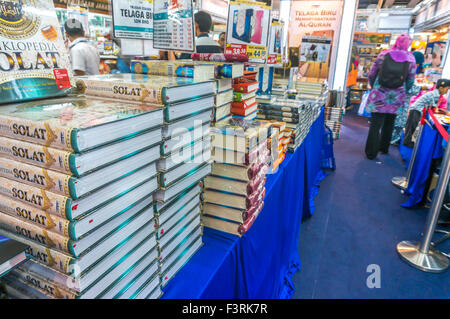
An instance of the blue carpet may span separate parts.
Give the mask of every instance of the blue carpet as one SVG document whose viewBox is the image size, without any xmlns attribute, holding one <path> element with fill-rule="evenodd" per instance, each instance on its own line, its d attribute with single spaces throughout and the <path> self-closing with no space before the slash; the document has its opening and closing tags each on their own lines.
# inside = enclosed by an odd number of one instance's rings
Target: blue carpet
<svg viewBox="0 0 450 319">
<path fill-rule="evenodd" d="M 337 169 L 329 174 L 320 184 L 320 190 L 315 200 L 315 214 L 301 225 L 299 244 L 299 251 L 302 269 L 293 276 L 295 291 L 293 298 L 450 298 L 450 270 L 440 274 L 425 273 L 409 266 L 400 259 L 396 251 L 397 242 L 404 240 L 420 240 L 428 211 L 424 209 L 406 209 L 399 206 L 407 199 L 390 183 L 391 177 L 405 175 L 405 169 L 397 147 L 391 146 L 389 155 L 380 155 L 372 161 L 365 158 L 364 149 L 368 128 L 368 119 L 349 113 L 344 118 L 340 139 L 335 141 L 334 148 Z M 379 265 L 381 272 L 381 288 L 367 288 L 366 281 L 368 276 L 367 267 L 372 264 Z M 443 251 L 450 252 L 450 243 L 446 242 L 439 247 Z"/>
</svg>

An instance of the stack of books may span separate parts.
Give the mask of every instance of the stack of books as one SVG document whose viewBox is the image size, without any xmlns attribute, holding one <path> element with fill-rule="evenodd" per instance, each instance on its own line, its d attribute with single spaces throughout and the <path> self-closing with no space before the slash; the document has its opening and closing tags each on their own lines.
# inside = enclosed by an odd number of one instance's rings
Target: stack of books
<svg viewBox="0 0 450 319">
<path fill-rule="evenodd" d="M 332 130 L 334 139 L 338 139 L 340 135 L 340 131 L 343 119 L 344 109 L 340 107 L 332 106 L 328 107 L 325 107 L 324 110 L 325 122 L 328 127 Z"/>
<path fill-rule="evenodd" d="M 233 98 L 232 78 L 219 78 L 215 80 L 217 85 L 216 88 L 215 103 L 212 115 L 211 124 L 213 124 L 219 121 L 225 120 L 231 118 L 231 109 Z"/>
<path fill-rule="evenodd" d="M 211 172 L 210 155 L 210 142 L 209 129 L 211 118 L 211 113 L 215 104 L 216 80 L 193 81 L 193 78 L 135 74 L 125 74 L 114 76 L 105 76 L 83 77 L 78 78 L 78 87 L 84 88 L 86 94 L 102 95 L 110 89 L 110 94 L 115 94 L 115 87 L 122 87 L 124 91 L 129 93 L 140 89 L 139 98 L 141 102 L 157 103 L 164 108 L 164 124 L 162 128 L 162 142 L 157 166 L 158 176 L 158 189 L 153 195 L 153 211 L 155 218 L 152 229 L 156 230 L 161 286 L 165 286 L 186 262 L 202 245 L 202 232 L 200 224 L 199 212 L 200 197 L 193 201 L 189 209 L 184 205 L 180 208 L 180 202 L 185 199 L 182 195 L 201 183 L 204 177 Z M 135 99 L 134 95 L 123 94 L 116 97 Z"/>
<path fill-rule="evenodd" d="M 271 151 L 271 161 L 269 169 L 269 173 L 274 172 L 283 161 L 285 159 L 285 155 L 288 149 L 288 145 L 291 139 L 292 129 L 287 128 L 286 123 L 281 121 L 272 120 L 269 122 L 273 125 L 272 135 L 269 139 L 269 144 L 268 146 Z"/>
<path fill-rule="evenodd" d="M 158 297 L 162 294 L 159 286 L 147 289 L 151 280 L 159 279 L 157 242 L 152 209 L 153 193 L 158 190 L 156 163 L 160 156 L 161 128 L 163 121 L 163 109 L 159 107 L 101 99 L 80 97 L 65 97 L 3 106 L 0 111 L 0 234 L 30 246 L 26 251 L 32 258 L 9 273 L 7 280 L 13 290 L 33 296 L 44 295 L 51 298 L 134 298 Z"/>
<path fill-rule="evenodd" d="M 319 79 L 303 77 L 295 81 L 295 88 L 297 92 L 297 96 L 300 98 L 315 99 L 326 95 L 328 90 L 327 83 L 326 79 Z"/>
<path fill-rule="evenodd" d="M 268 136 L 272 136 L 272 125 L 266 121 L 250 121 L 234 118 L 226 122 L 222 122 L 211 128 L 212 142 L 212 159 L 214 160 L 211 175 L 206 177 L 204 183 L 203 202 L 203 222 L 205 226 L 240 236 L 244 234 L 252 225 L 262 208 L 264 203 L 266 174 L 268 169 L 268 162 L 270 154 L 267 144 Z"/>
<path fill-rule="evenodd" d="M 0 278 L 8 273 L 12 269 L 21 263 L 25 261 L 28 257 L 26 253 L 27 246 L 22 243 L 0 235 Z"/>
<path fill-rule="evenodd" d="M 158 242 L 161 284 L 164 288 L 167 284 L 202 245 L 202 229 L 200 215 L 201 199 L 199 195 L 202 185 L 203 178 L 211 172 L 210 158 L 211 154 L 211 141 L 209 133 L 209 122 L 203 126 L 195 127 L 191 132 L 187 132 L 181 135 L 175 135 L 164 141 L 161 150 L 161 157 L 157 163 L 159 187 L 158 191 L 154 194 L 154 203 L 155 227 Z"/>
<path fill-rule="evenodd" d="M 271 93 L 271 94 L 280 96 L 284 96 L 287 90 L 288 90 L 289 82 L 289 78 L 274 77 L 273 82 Z"/>
<path fill-rule="evenodd" d="M 271 102 L 263 102 L 259 103 L 258 115 L 257 118 L 264 120 L 272 120 L 286 122 L 286 129 L 283 135 L 285 139 L 289 137 L 287 148 L 289 152 L 294 152 L 299 147 L 306 136 L 309 133 L 310 127 L 320 112 L 320 108 L 319 104 L 316 100 L 302 99 L 284 99 L 279 97 L 271 98 Z M 286 139 L 282 143 L 286 143 Z"/>
<path fill-rule="evenodd" d="M 257 114 L 258 107 L 258 103 L 256 101 L 256 94 L 259 87 L 259 83 L 256 79 L 257 71 L 246 71 L 244 76 L 234 79 L 233 83 L 234 96 L 231 111 L 233 118 L 249 120 L 255 119 Z"/>
</svg>

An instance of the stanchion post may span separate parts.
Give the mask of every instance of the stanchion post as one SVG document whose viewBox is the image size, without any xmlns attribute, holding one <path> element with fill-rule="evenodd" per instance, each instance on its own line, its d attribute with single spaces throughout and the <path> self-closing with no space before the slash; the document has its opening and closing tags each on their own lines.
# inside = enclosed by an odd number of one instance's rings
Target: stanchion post
<svg viewBox="0 0 450 319">
<path fill-rule="evenodd" d="M 449 266 L 449 259 L 439 251 L 433 247 L 431 247 L 431 242 L 439 216 L 449 181 L 450 175 L 450 144 L 448 144 L 446 149 L 439 176 L 438 182 L 435 193 L 433 197 L 432 204 L 428 214 L 424 234 L 420 243 L 418 242 L 402 241 L 397 246 L 397 251 L 402 259 L 412 266 L 426 272 L 432 272 L 437 273 L 445 271 Z"/>
<path fill-rule="evenodd" d="M 416 141 L 414 144 L 413 152 L 411 158 L 409 162 L 408 168 L 406 176 L 399 176 L 393 177 L 391 181 L 393 185 L 401 189 L 402 190 L 406 190 L 408 187 L 409 182 L 416 157 L 418 150 L 423 128 L 425 124 L 419 124 L 419 130 L 417 136 Z"/>
</svg>

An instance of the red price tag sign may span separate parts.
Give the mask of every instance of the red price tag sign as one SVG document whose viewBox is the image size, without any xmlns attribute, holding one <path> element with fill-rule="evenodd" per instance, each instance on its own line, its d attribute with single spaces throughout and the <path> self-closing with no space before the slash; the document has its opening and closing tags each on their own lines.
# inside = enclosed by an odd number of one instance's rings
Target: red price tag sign
<svg viewBox="0 0 450 319">
<path fill-rule="evenodd" d="M 71 86 L 68 74 L 67 69 L 54 69 L 53 72 L 55 76 L 56 84 L 59 89 L 66 89 L 71 87 Z"/>
<path fill-rule="evenodd" d="M 271 55 L 269 55 L 267 62 L 267 64 L 277 64 L 277 55 L 275 54 Z"/>
<path fill-rule="evenodd" d="M 239 44 L 227 44 L 225 51 L 226 54 L 239 55 L 246 54 L 247 52 L 247 45 Z"/>
</svg>

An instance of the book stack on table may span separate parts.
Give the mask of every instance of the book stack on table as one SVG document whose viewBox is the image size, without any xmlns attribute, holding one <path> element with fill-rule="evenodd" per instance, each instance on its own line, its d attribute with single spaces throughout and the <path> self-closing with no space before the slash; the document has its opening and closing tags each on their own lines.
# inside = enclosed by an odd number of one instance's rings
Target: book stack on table
<svg viewBox="0 0 450 319">
<path fill-rule="evenodd" d="M 288 149 L 288 145 L 291 139 L 291 135 L 293 130 L 286 127 L 286 122 L 279 121 L 275 120 L 270 121 L 273 127 L 272 134 L 268 141 L 269 143 L 268 147 L 271 151 L 271 161 L 270 165 L 269 172 L 274 172 L 283 161 L 286 153 Z"/>
<path fill-rule="evenodd" d="M 249 120 L 255 119 L 257 114 L 258 104 L 256 101 L 256 93 L 259 87 L 259 83 L 256 79 L 257 71 L 245 71 L 243 76 L 239 78 L 234 79 L 233 84 L 234 96 L 231 111 L 233 118 Z"/>
<path fill-rule="evenodd" d="M 328 89 L 327 83 L 326 79 L 319 79 L 303 77 L 295 81 L 295 88 L 298 92 L 297 97 L 300 98 L 311 99 L 315 99 L 327 95 Z"/>
<path fill-rule="evenodd" d="M 193 189 L 211 172 L 209 127 L 211 119 L 211 113 L 214 106 L 216 84 L 215 80 L 194 81 L 193 78 L 135 74 L 124 75 L 83 77 L 79 78 L 78 86 L 84 88 L 86 94 L 104 94 L 108 90 L 119 98 L 124 98 L 119 91 L 117 95 L 113 87 L 120 86 L 130 95 L 125 96 L 133 99 L 137 98 L 144 102 L 163 104 L 164 111 L 164 124 L 162 128 L 162 142 L 160 150 L 160 157 L 157 163 L 158 179 L 158 189 L 153 195 L 155 220 L 153 224 L 156 231 L 158 250 L 158 261 L 160 273 L 160 283 L 163 288 L 202 245 L 202 231 L 200 223 L 200 198 L 194 199 L 189 206 L 178 207 L 180 201 L 186 199 L 182 194 Z M 136 98 L 131 92 L 141 89 Z"/>
<path fill-rule="evenodd" d="M 214 160 L 211 175 L 205 178 L 203 196 L 203 222 L 205 226 L 241 236 L 249 229 L 257 217 L 263 206 L 265 193 L 265 184 L 270 152 L 267 146 L 267 138 L 272 135 L 272 126 L 268 121 L 251 121 L 233 118 L 227 122 L 223 121 L 211 128 L 212 142 L 212 159 Z"/>
<path fill-rule="evenodd" d="M 231 112 L 233 97 L 233 79 L 241 77 L 244 75 L 244 63 L 228 62 L 206 61 L 192 61 L 196 64 L 209 64 L 215 67 L 216 90 L 215 105 L 213 111 L 211 121 L 212 126 L 216 122 L 229 119 L 231 116 Z"/>
<path fill-rule="evenodd" d="M 12 271 L 7 277 L 7 285 L 19 292 L 33 296 L 44 295 L 51 298 L 136 298 L 157 297 L 162 294 L 159 286 L 150 291 L 145 290 L 148 280 L 158 275 L 156 232 L 153 227 L 152 195 L 158 189 L 156 163 L 159 158 L 162 135 L 163 109 L 155 106 L 84 97 L 66 97 L 1 106 L 0 111 L 0 234 L 30 246 L 26 252 L 33 258 Z M 148 271 L 145 283 L 136 279 L 142 278 L 144 268 Z"/>
<path fill-rule="evenodd" d="M 260 101 L 259 106 L 257 119 L 272 120 L 286 122 L 286 127 L 283 136 L 291 138 L 287 146 L 289 152 L 294 152 L 301 144 L 305 137 L 306 137 L 313 122 L 320 112 L 319 104 L 316 100 L 304 99 L 287 99 L 272 96 L 269 102 Z"/>
<path fill-rule="evenodd" d="M 334 139 L 338 139 L 340 135 L 340 131 L 343 118 L 344 110 L 343 108 L 334 106 L 335 107 L 331 106 L 329 107 L 325 107 L 324 110 L 325 122 L 328 127 L 332 130 Z"/>
</svg>

